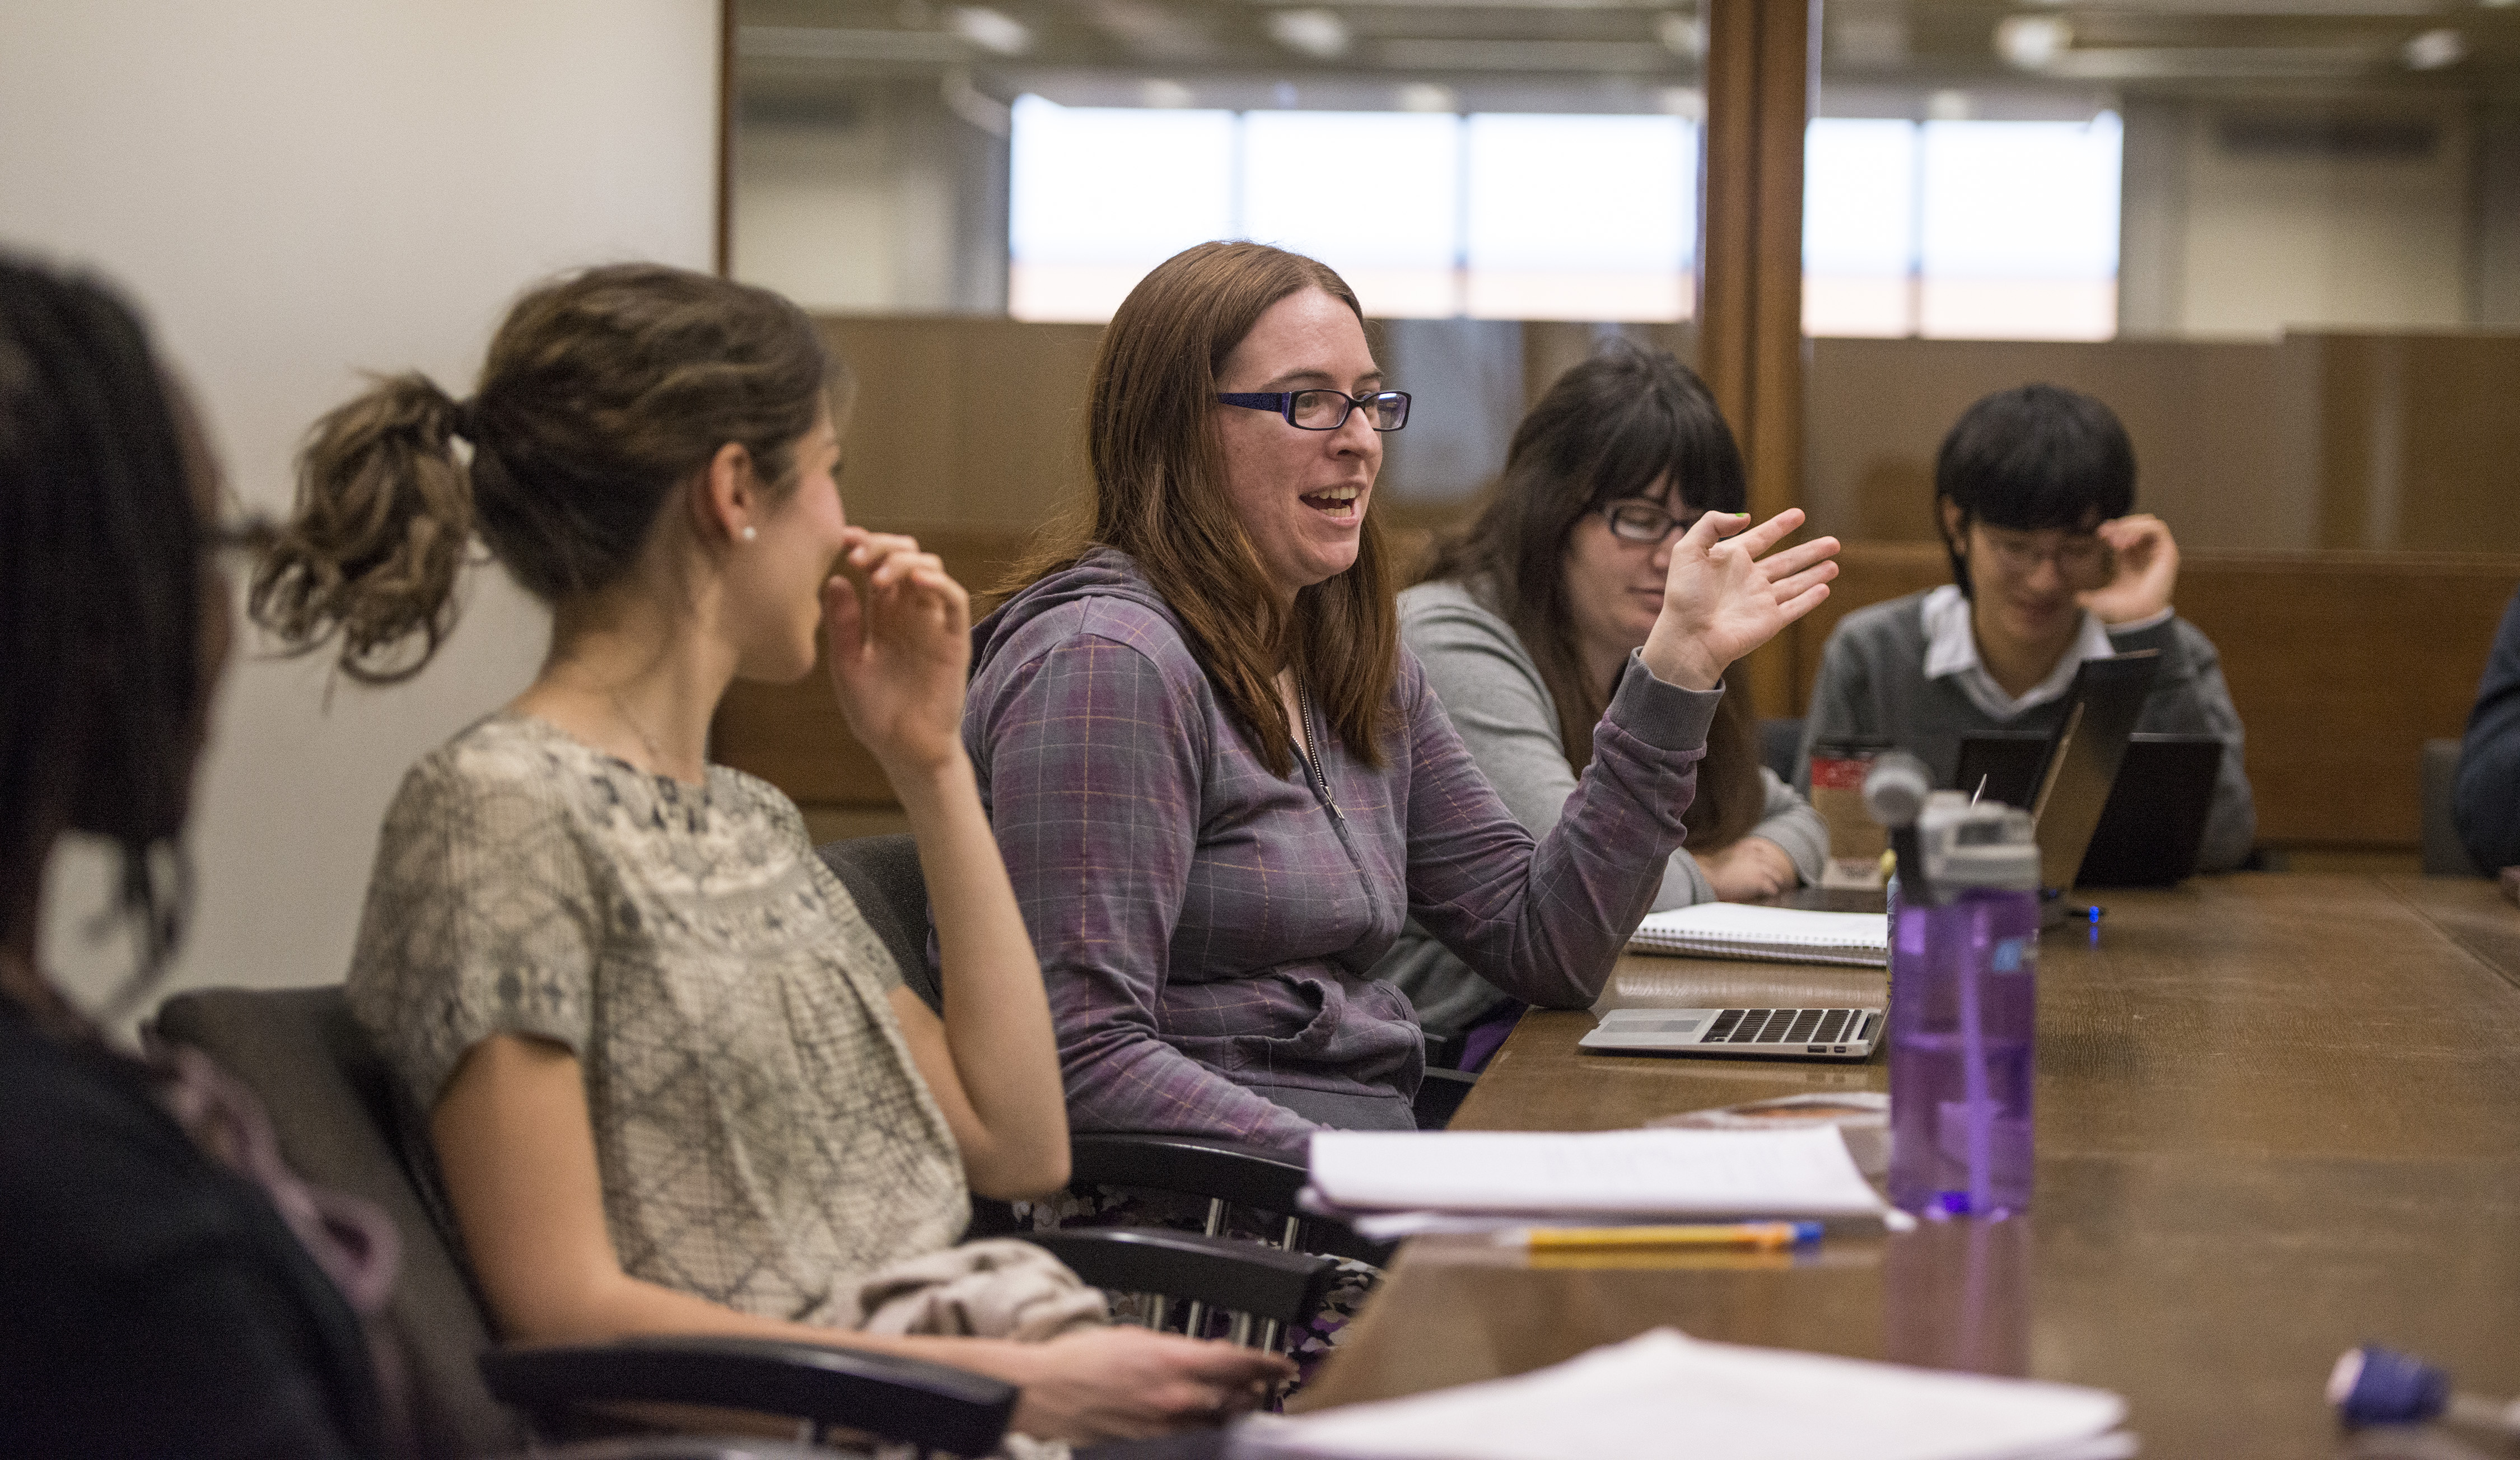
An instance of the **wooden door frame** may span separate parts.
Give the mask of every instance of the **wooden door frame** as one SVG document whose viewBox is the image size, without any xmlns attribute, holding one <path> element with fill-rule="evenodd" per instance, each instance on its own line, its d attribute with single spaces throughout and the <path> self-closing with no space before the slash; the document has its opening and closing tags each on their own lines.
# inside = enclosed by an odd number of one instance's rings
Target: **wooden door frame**
<svg viewBox="0 0 2520 1460">
<path fill-rule="evenodd" d="M 1821 0 L 1709 0 L 1698 311 L 1700 371 L 1740 442 L 1747 471 L 1750 511 L 1760 520 L 1802 502 L 1804 442 L 1803 386 L 1808 347 L 1801 329 L 1803 163 L 1806 126 L 1817 86 Z M 1760 716 L 1789 715 L 1802 673 L 1785 637 L 1742 664 L 1738 679 Z"/>
</svg>

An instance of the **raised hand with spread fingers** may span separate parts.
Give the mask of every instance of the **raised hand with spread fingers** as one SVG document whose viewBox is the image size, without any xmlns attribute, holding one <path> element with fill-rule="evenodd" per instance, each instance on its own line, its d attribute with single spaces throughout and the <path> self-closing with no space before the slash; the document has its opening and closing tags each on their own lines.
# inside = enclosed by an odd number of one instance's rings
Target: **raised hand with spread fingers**
<svg viewBox="0 0 2520 1460">
<path fill-rule="evenodd" d="M 1727 668 L 1824 601 L 1837 570 L 1838 540 L 1828 535 L 1772 553 L 1776 545 L 1805 522 L 1801 509 L 1789 509 L 1753 526 L 1747 514 L 1706 513 L 1674 544 L 1661 611 L 1642 652 L 1647 667 L 1664 682 L 1698 691 L 1718 687 Z"/>
</svg>

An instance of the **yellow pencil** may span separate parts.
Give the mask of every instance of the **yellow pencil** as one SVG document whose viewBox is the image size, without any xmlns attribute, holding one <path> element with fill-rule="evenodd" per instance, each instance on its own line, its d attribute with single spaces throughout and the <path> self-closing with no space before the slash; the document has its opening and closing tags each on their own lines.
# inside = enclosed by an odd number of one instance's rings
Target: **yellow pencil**
<svg viewBox="0 0 2520 1460">
<path fill-rule="evenodd" d="M 1763 1222 L 1556 1228 L 1532 1228 L 1502 1234 L 1508 1245 L 1517 1238 L 1531 1252 L 1687 1247 L 1746 1247 L 1771 1251 L 1820 1240 L 1823 1228 L 1818 1221 L 1775 1221 Z"/>
</svg>

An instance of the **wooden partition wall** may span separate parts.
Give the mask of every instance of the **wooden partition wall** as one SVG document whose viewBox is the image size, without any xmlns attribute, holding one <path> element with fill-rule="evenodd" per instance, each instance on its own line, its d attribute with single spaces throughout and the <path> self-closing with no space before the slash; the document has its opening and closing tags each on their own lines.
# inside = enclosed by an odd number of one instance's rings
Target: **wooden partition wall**
<svg viewBox="0 0 2520 1460">
<path fill-rule="evenodd" d="M 1933 462 L 1944 433 L 1968 404 L 1993 391 L 2040 380 L 2083 390 L 2109 403 L 2128 428 L 2138 462 L 2138 506 L 2167 517 L 2186 546 L 2218 551 L 2385 550 L 2520 552 L 2520 335 L 2316 333 L 2259 342 L 2138 340 L 2092 342 L 1829 339 L 1812 342 L 1804 502 L 1818 526 L 1853 539 L 1931 541 Z"/>
<path fill-rule="evenodd" d="M 2247 760 L 2258 795 L 2261 842 L 2277 847 L 2407 849 L 2418 844 L 2420 743 L 2460 732 L 2498 617 L 2520 578 L 2520 492 L 2502 479 L 2520 468 L 2520 439 L 2504 454 L 2493 444 L 2517 429 L 2455 387 L 2444 362 L 2467 352 L 2471 377 L 2520 360 L 2520 341 L 2504 341 L 2499 356 L 2469 342 L 2359 340 L 2319 347 L 2321 369 L 2374 376 L 2397 354 L 2399 494 L 2383 503 L 2403 523 L 2442 523 L 2467 513 L 2477 553 L 2190 548 L 2184 555 L 2177 607 L 2215 640 L 2250 738 Z M 916 532 L 974 588 L 994 583 L 1037 525 L 1068 502 L 1082 479 L 1082 409 L 1097 329 L 970 320 L 831 320 L 827 332 L 860 378 L 841 484 L 854 522 Z M 2228 351 L 2287 346 L 2129 344 L 2114 358 L 2106 346 L 2038 347 L 2013 361 L 2119 372 L 2119 394 L 2145 402 L 2128 415 L 2141 453 L 2183 384 L 2202 416 L 2180 425 L 2252 500 L 2323 521 L 2352 519 L 2335 474 L 2287 477 L 2216 433 L 2264 441 L 2274 428 L 2248 410 L 2250 361 L 2231 366 Z M 852 742 L 819 675 L 793 687 L 740 686 L 720 711 L 715 755 L 772 780 L 806 807 L 820 837 L 897 829 L 895 802 L 872 759 Z M 1832 602 L 1761 655 L 1791 689 L 1788 712 L 1801 712 L 1828 627 L 1848 610 L 1945 581 L 1948 566 L 1934 543 L 1853 541 Z M 1949 349 L 1944 342 L 1817 341 L 1823 385 L 1834 346 L 1862 346 L 1863 369 L 1918 405 L 1979 389 L 2011 345 Z M 1917 421 L 1884 408 L 1823 422 L 1815 400 L 1813 440 L 1861 430 L 1887 451 L 1930 436 Z M 2301 459 L 2343 461 L 2335 441 L 2372 431 L 2372 396 L 2348 381 L 2335 395 L 2358 404 L 2340 420 L 2306 419 L 2318 443 Z M 1376 504 L 1412 544 L 1462 514 L 1462 505 Z M 1532 376 L 1577 357 L 1568 327 L 1533 327 L 1525 337 Z M 1920 488 L 1906 479 L 1885 480 L 1870 511 L 1884 521 Z M 1814 451 L 1814 474 L 1862 443 Z M 2162 508 L 2189 541 L 2177 492 Z M 1903 343 L 1912 369 L 1893 369 Z"/>
</svg>

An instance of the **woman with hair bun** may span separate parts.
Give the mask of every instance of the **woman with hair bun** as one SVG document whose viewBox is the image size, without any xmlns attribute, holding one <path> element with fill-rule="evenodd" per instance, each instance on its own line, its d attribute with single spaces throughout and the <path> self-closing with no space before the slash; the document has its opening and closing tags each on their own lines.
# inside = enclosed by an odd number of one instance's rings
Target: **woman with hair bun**
<svg viewBox="0 0 2520 1460">
<path fill-rule="evenodd" d="M 343 672 L 380 682 L 416 674 L 453 626 L 456 579 L 474 535 L 554 613 L 550 654 L 531 687 L 416 765 L 387 812 L 349 982 L 350 1002 L 425 1113 L 472 1266 L 503 1334 L 526 1342 L 701 1332 L 773 1336 L 929 1357 L 1020 1384 L 1019 1430 L 1072 1440 L 1148 1435 L 1248 1406 L 1287 1366 L 1275 1356 L 1102 1324 L 1102 1300 L 1033 1249 L 985 1244 L 956 1250 L 1006 1298 L 1002 1334 L 937 1338 L 879 1300 L 903 1261 L 932 1272 L 968 1223 L 968 1191 L 1013 1198 L 1064 1182 L 1067 1135 L 1042 982 L 958 737 L 969 639 L 966 594 L 916 542 L 848 525 L 837 493 L 836 367 L 802 312 L 770 292 L 655 265 L 584 271 L 527 293 L 497 333 L 473 397 L 461 403 L 417 374 L 383 380 L 320 422 L 301 456 L 297 509 L 253 585 L 256 617 L 301 649 L 337 641 Z M 937 921 L 946 1015 L 929 1014 L 811 848 L 798 810 L 768 784 L 704 760 L 709 719 L 734 679 L 796 680 L 814 666 L 819 622 L 848 723 L 883 765 L 912 822 Z"/>
<path fill-rule="evenodd" d="M 1299 1156 L 1318 1127 L 1411 1128 L 1423 1041 L 1406 996 L 1370 973 L 1411 918 L 1506 993 L 1557 1008 L 1592 1003 L 1678 846 L 1726 668 L 1825 597 L 1833 538 L 1770 552 L 1802 519 L 1794 510 L 1754 527 L 1745 517 L 1711 513 L 1677 540 L 1652 630 L 1622 669 L 1586 771 L 1556 827 L 1536 840 L 1496 797 L 1397 634 L 1390 563 L 1371 508 L 1384 433 L 1405 427 L 1412 401 L 1383 379 L 1353 292 L 1317 260 L 1248 243 L 1200 245 L 1159 265 L 1128 296 L 1105 332 L 1089 397 L 1090 502 L 1018 570 L 1019 591 L 981 623 L 965 738 L 1050 985 L 1072 1121 L 1088 1130 L 1171 1130 L 1236 1138 Z"/>
</svg>

